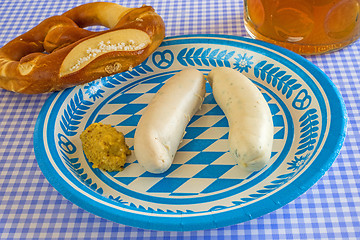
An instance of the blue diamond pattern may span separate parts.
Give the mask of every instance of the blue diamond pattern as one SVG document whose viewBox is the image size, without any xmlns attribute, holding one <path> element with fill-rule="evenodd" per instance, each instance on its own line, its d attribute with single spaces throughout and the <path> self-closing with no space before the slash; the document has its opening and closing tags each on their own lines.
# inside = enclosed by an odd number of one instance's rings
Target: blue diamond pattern
<svg viewBox="0 0 360 240">
<path fill-rule="evenodd" d="M 273 123 L 275 127 L 283 127 L 284 125 L 284 120 L 282 116 L 280 115 L 276 115 L 271 119 L 273 119 Z"/>
<path fill-rule="evenodd" d="M 226 117 L 224 116 L 221 120 L 214 124 L 212 127 L 229 127 L 228 121 Z"/>
<path fill-rule="evenodd" d="M 202 191 L 201 193 L 209 193 L 225 189 L 226 188 L 233 186 L 242 182 L 244 180 L 242 179 L 218 179 L 215 181 Z"/>
<path fill-rule="evenodd" d="M 116 179 L 120 182 L 126 185 L 130 184 L 132 182 L 136 179 L 138 178 L 136 177 L 121 177 L 117 178 L 114 179 Z"/>
<path fill-rule="evenodd" d="M 236 165 L 209 165 L 206 167 L 194 176 L 194 178 L 218 178 L 220 177 L 229 170 L 235 166 Z"/>
<path fill-rule="evenodd" d="M 123 121 L 116 126 L 137 126 L 139 121 L 141 117 L 141 115 L 134 115 L 132 116 L 131 116 Z"/>
<path fill-rule="evenodd" d="M 153 174 L 145 171 L 138 174 L 140 176 L 116 177 L 118 181 L 130 187 L 133 186 L 141 187 L 142 181 L 149 181 L 149 178 L 154 178 L 151 186 L 147 186 L 145 190 L 149 193 L 167 193 L 171 195 L 187 196 L 201 193 L 205 194 L 221 190 L 235 185 L 241 183 L 244 179 L 234 179 L 222 178 L 226 173 L 237 165 L 212 164 L 227 152 L 220 151 L 206 151 L 206 149 L 219 140 L 217 139 L 199 139 L 198 137 L 208 130 L 208 127 L 228 127 L 228 121 L 220 107 L 216 103 L 208 83 L 206 84 L 207 92 L 203 104 L 209 104 L 203 109 L 210 109 L 206 112 L 193 116 L 189 123 L 184 136 L 185 144 L 177 151 L 181 152 L 185 152 L 184 156 L 192 156 L 183 163 L 173 163 L 166 173 L 158 174 Z M 147 104 L 133 102 L 145 93 L 126 93 L 121 93 L 108 103 L 111 104 L 125 104 L 111 114 L 99 114 L 96 119 L 98 122 L 106 118 L 110 115 L 127 115 L 128 117 L 116 126 L 130 126 L 134 128 L 125 135 L 126 139 L 133 139 L 135 134 L 136 127 L 141 117 L 138 112 L 145 108 Z M 192 169 L 199 169 L 193 173 L 192 179 L 213 179 L 199 193 L 187 192 L 181 186 L 188 181 L 192 177 L 176 176 L 175 171 L 184 165 L 198 165 Z M 269 105 L 273 118 L 274 125 L 277 129 L 274 139 L 283 139 L 285 134 L 284 124 L 285 124 L 283 117 L 277 104 L 271 102 L 271 96 L 267 94 L 263 94 Z M 166 80 L 172 76 L 167 75 L 149 79 L 140 84 L 153 84 L 145 86 L 147 94 L 152 94 L 158 91 Z M 190 125 L 200 119 L 203 115 L 210 116 L 220 116 L 218 121 L 212 126 L 202 126 L 196 127 Z M 125 167 L 132 164 L 139 164 L 136 160 L 132 163 L 126 163 Z M 227 133 L 219 139 L 223 139 L 228 139 L 228 133 Z M 256 173 L 252 173 L 246 178 L 250 178 Z M 273 157 L 277 152 L 272 152 Z M 114 177 L 117 172 L 110 176 Z M 131 146 L 132 151 L 134 146 Z"/>
<path fill-rule="evenodd" d="M 285 134 L 285 130 L 283 127 L 282 129 L 275 133 L 274 135 L 274 139 L 284 139 Z"/>
<path fill-rule="evenodd" d="M 100 122 L 109 116 L 108 114 L 99 114 L 96 118 L 95 122 Z"/>
<path fill-rule="evenodd" d="M 280 109 L 279 108 L 276 104 L 270 103 L 268 104 L 272 115 L 274 116 L 275 115 L 279 112 L 280 112 Z"/>
<path fill-rule="evenodd" d="M 164 83 L 160 83 L 162 84 L 159 84 L 153 88 L 146 92 L 149 93 L 157 93 L 160 88 L 164 85 Z"/>
<path fill-rule="evenodd" d="M 194 115 L 191 119 L 189 123 L 188 122 L 188 126 L 192 124 L 192 123 L 196 121 L 203 116 L 199 115 Z"/>
<path fill-rule="evenodd" d="M 125 104 L 129 103 L 133 101 L 143 95 L 140 93 L 125 93 L 118 96 L 108 103 L 111 104 Z"/>
<path fill-rule="evenodd" d="M 183 138 L 184 139 L 193 139 L 197 137 L 207 130 L 209 128 L 205 127 L 187 127 L 185 131 L 186 131 L 186 133 Z"/>
<path fill-rule="evenodd" d="M 220 138 L 221 139 L 228 139 L 229 135 L 229 133 L 228 131 L 225 135 Z"/>
<path fill-rule="evenodd" d="M 147 192 L 167 193 L 170 193 L 174 191 L 188 180 L 188 178 L 163 178 L 149 189 Z"/>
<path fill-rule="evenodd" d="M 156 174 L 148 172 L 145 172 L 141 175 L 138 177 L 155 177 L 159 178 L 168 176 L 171 173 L 181 166 L 181 164 L 176 164 L 174 162 L 166 172 L 160 174 Z"/>
<path fill-rule="evenodd" d="M 272 99 L 271 98 L 267 93 L 263 92 L 262 93 L 262 94 L 264 98 L 266 101 L 267 102 L 268 102 Z"/>
<path fill-rule="evenodd" d="M 143 109 L 148 105 L 146 104 L 127 104 L 113 113 L 115 116 L 115 114 L 124 115 L 131 115 L 135 114 Z"/>
<path fill-rule="evenodd" d="M 204 149 L 205 149 L 218 140 L 216 139 L 194 139 L 182 147 L 181 146 L 180 151 L 201 151 Z"/>
<path fill-rule="evenodd" d="M 206 165 L 210 164 L 216 160 L 224 154 L 226 153 L 222 152 L 202 152 L 191 158 L 188 162 L 187 160 L 186 164 L 202 164 Z"/>
<path fill-rule="evenodd" d="M 205 114 L 203 115 L 224 115 L 224 113 L 221 108 L 217 105 L 215 107 Z"/>
<path fill-rule="evenodd" d="M 203 104 L 217 104 L 215 99 L 214 98 L 213 94 L 210 94 L 206 96 L 203 102 Z"/>
<path fill-rule="evenodd" d="M 124 135 L 125 138 L 134 138 L 136 129 L 133 130 Z"/>
</svg>

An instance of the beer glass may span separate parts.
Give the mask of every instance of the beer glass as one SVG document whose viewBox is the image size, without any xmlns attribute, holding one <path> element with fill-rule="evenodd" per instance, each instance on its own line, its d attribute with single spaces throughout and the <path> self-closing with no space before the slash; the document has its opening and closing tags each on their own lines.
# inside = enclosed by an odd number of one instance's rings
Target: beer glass
<svg viewBox="0 0 360 240">
<path fill-rule="evenodd" d="M 358 39 L 360 35 L 360 0 L 244 0 L 244 20 L 246 29 L 251 37 L 269 42 L 289 49 L 303 55 L 328 53 L 344 47 L 352 43 Z"/>
</svg>

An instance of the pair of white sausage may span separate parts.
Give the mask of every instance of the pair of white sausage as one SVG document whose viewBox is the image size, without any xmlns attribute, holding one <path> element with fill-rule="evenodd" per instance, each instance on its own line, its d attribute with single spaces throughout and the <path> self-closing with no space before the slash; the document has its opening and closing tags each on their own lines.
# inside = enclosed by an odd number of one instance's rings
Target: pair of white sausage
<svg viewBox="0 0 360 240">
<path fill-rule="evenodd" d="M 202 73 L 195 69 L 188 68 L 180 72 L 168 80 L 164 85 L 155 95 L 140 120 L 135 133 L 134 142 L 135 155 L 139 163 L 148 171 L 154 173 L 164 173 L 171 165 L 186 128 L 191 118 L 201 106 L 205 95 L 205 85 L 206 81 Z M 265 166 L 270 159 L 273 137 L 273 126 L 271 113 L 267 103 L 258 89 L 252 82 L 236 70 L 229 68 L 215 68 L 208 74 L 208 80 L 213 90 L 214 98 L 225 114 L 229 123 L 229 139 L 230 151 L 238 164 L 251 171 L 258 170 Z"/>
</svg>

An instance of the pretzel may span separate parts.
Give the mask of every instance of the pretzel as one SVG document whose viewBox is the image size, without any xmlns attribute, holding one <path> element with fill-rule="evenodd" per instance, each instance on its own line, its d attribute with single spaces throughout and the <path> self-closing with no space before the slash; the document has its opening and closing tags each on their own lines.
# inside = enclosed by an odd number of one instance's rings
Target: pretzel
<svg viewBox="0 0 360 240">
<path fill-rule="evenodd" d="M 35 94 L 62 90 L 69 87 L 86 83 L 102 77 L 129 70 L 141 63 L 160 45 L 165 35 L 165 27 L 162 19 L 151 6 L 144 6 L 137 8 L 127 8 L 114 3 L 106 2 L 96 2 L 81 5 L 70 10 L 61 15 L 48 18 L 27 32 L 9 42 L 0 49 L 0 87 L 10 91 L 29 94 Z M 84 29 L 86 26 L 101 25 L 110 29 L 102 31 L 95 32 Z"/>
</svg>

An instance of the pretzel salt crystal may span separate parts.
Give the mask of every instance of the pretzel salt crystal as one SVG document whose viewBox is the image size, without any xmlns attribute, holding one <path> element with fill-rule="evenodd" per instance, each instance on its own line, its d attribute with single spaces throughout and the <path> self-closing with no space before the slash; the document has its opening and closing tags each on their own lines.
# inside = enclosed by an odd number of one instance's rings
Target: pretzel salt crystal
<svg viewBox="0 0 360 240">
<path fill-rule="evenodd" d="M 46 19 L 37 26 L 6 44 L 0 50 L 0 87 L 12 91 L 21 93 L 34 94 L 60 90 L 94 80 L 98 78 L 125 71 L 141 63 L 160 45 L 165 35 L 165 29 L 163 20 L 149 5 L 138 8 L 127 8 L 114 3 L 104 2 L 97 2 L 82 5 L 72 9 L 60 16 L 56 16 Z M 83 27 L 101 25 L 110 29 L 99 32 L 88 31 Z"/>
</svg>

